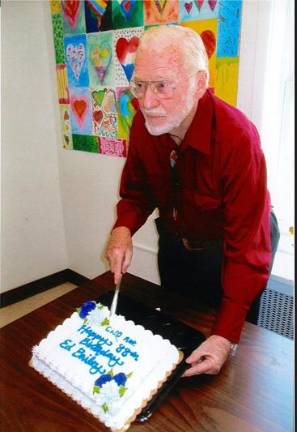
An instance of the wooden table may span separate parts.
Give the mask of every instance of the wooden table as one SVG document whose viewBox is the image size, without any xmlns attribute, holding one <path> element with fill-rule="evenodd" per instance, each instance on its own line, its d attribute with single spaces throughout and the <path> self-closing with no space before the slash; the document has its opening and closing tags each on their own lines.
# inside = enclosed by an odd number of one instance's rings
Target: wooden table
<svg viewBox="0 0 297 432">
<path fill-rule="evenodd" d="M 142 424 L 134 423 L 129 431 L 134 432 L 279 432 L 292 432 L 293 425 L 293 342 L 268 330 L 246 323 L 236 356 L 226 364 L 219 375 L 214 377 L 205 375 L 181 380 L 166 400 L 147 422 Z M 100 422 L 65 395 L 28 365 L 31 355 L 31 349 L 55 327 L 71 314 L 76 307 L 86 300 L 98 298 L 103 292 L 113 289 L 112 277 L 109 272 L 104 274 L 3 328 L 1 332 L 1 356 L 0 361 L 1 385 L 0 389 L 1 405 L 1 415 L 0 430 L 4 432 L 95 432 L 107 430 Z M 200 310 L 184 299 L 171 295 L 165 299 L 158 286 L 128 274 L 124 278 L 122 291 L 153 307 L 161 306 L 163 311 L 170 314 L 207 335 L 215 318 L 212 310 Z"/>
</svg>

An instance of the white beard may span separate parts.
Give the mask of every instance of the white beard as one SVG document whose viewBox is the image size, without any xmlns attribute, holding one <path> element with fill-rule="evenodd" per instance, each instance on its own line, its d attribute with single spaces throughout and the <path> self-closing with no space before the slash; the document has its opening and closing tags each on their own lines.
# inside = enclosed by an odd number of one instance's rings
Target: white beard
<svg viewBox="0 0 297 432">
<path fill-rule="evenodd" d="M 171 132 L 173 130 L 178 128 L 185 119 L 190 113 L 193 108 L 195 101 L 191 91 L 190 90 L 188 96 L 180 104 L 184 107 L 177 111 L 172 114 L 167 114 L 166 112 L 155 110 L 142 110 L 145 120 L 145 126 L 148 131 L 151 135 L 158 136 L 167 133 Z M 164 116 L 165 123 L 157 126 L 150 124 L 149 117 L 147 118 L 146 114 L 163 115 L 169 118 L 166 122 L 165 118 Z"/>
<path fill-rule="evenodd" d="M 150 134 L 156 136 L 162 135 L 163 134 L 168 133 L 173 129 L 177 128 L 179 126 L 180 122 L 180 120 L 179 120 L 177 125 L 173 118 L 172 121 L 168 121 L 164 124 L 159 126 L 156 126 L 150 125 L 148 121 L 146 119 L 145 124 L 145 126 Z"/>
</svg>

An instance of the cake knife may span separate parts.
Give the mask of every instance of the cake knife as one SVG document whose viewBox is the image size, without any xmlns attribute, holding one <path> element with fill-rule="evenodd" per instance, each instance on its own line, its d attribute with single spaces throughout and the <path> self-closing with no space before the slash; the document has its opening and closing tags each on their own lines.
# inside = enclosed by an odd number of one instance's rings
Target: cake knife
<svg viewBox="0 0 297 432">
<path fill-rule="evenodd" d="M 119 289 L 120 291 L 121 278 L 120 280 L 117 284 L 115 290 L 112 302 L 110 310 L 110 317 L 116 313 L 116 310 L 118 301 Z"/>
</svg>

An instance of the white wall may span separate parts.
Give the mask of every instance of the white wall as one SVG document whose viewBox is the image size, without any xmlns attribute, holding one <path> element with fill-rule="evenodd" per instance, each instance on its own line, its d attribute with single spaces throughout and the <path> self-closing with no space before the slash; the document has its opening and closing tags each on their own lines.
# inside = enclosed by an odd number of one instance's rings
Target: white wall
<svg viewBox="0 0 297 432">
<path fill-rule="evenodd" d="M 2 5 L 2 85 L 2 235 L 2 257 L 1 290 L 5 291 L 48 275 L 68 267 L 65 238 L 59 176 L 55 118 L 56 107 L 52 97 L 52 89 L 50 85 L 52 72 L 48 60 L 48 43 L 44 29 L 47 16 L 44 2 L 34 2 L 4 1 Z"/>
<path fill-rule="evenodd" d="M 8 2 L 1 3 L 4 17 L 5 46 L 3 50 L 5 112 L 3 116 L 4 131 L 3 164 L 4 200 L 3 225 L 3 266 L 5 270 L 3 280 L 3 291 L 67 267 L 90 278 L 97 276 L 108 269 L 102 254 L 114 219 L 119 180 L 124 159 L 62 149 L 56 88 L 54 54 L 50 15 L 48 2 Z M 269 15 L 269 1 L 245 1 L 243 8 L 238 105 L 261 129 L 261 79 L 263 75 L 265 60 L 265 31 Z M 134 237 L 134 257 L 129 272 L 154 282 L 159 283 L 156 262 L 157 238 L 152 216 L 147 223 Z"/>
</svg>

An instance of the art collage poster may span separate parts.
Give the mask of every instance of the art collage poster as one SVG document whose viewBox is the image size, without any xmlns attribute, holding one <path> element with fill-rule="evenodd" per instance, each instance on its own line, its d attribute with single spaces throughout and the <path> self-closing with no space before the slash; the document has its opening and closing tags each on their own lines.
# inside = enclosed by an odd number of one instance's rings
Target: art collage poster
<svg viewBox="0 0 297 432">
<path fill-rule="evenodd" d="M 58 90 L 58 96 L 64 148 L 91 152 L 123 157 L 127 155 L 130 129 L 137 105 L 129 90 L 129 82 L 133 73 L 135 54 L 140 37 L 147 27 L 163 24 L 173 25 L 178 24 L 191 28 L 201 36 L 205 45 L 209 59 L 210 80 L 209 85 L 217 95 L 232 105 L 236 105 L 237 91 L 242 0 L 73 0 L 50 0 L 50 6 L 53 34 Z"/>
</svg>

